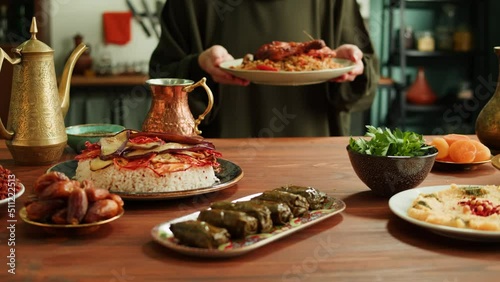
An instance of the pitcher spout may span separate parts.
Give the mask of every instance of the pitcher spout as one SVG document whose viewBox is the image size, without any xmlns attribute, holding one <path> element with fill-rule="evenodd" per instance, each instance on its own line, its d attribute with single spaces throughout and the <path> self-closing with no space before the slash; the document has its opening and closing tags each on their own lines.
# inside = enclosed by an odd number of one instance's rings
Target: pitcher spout
<svg viewBox="0 0 500 282">
<path fill-rule="evenodd" d="M 80 43 L 74 50 L 69 57 L 65 65 L 61 79 L 59 87 L 59 96 L 61 103 L 61 111 L 64 118 L 68 112 L 70 99 L 69 95 L 70 91 L 69 91 L 71 83 L 71 79 L 74 67 L 76 63 L 79 58 L 88 48 L 84 43 Z"/>
</svg>

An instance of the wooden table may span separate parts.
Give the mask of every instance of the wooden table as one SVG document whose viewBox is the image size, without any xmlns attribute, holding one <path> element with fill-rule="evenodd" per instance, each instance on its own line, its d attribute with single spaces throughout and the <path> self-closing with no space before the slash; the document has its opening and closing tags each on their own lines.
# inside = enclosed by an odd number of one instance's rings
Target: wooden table
<svg viewBox="0 0 500 282">
<path fill-rule="evenodd" d="M 125 206 L 126 211 L 123 217 L 88 235 L 70 237 L 50 235 L 37 228 L 27 225 L 18 218 L 14 233 L 5 232 L 8 218 L 5 206 L 0 213 L 1 240 L 0 255 L 2 259 L 0 281 L 351 281 L 497 281 L 500 270 L 500 244 L 460 241 L 440 236 L 401 220 L 389 210 L 387 199 L 376 196 L 358 179 L 350 165 L 345 149 L 348 137 L 329 138 L 241 139 L 216 139 L 212 141 L 225 158 L 237 164 L 243 169 L 245 176 L 237 185 L 219 192 L 184 199 L 140 202 L 128 201 Z M 280 240 L 241 256 L 227 259 L 206 259 L 189 257 L 172 252 L 152 240 L 150 231 L 157 224 L 205 208 L 212 201 L 234 199 L 289 183 L 314 186 L 346 202 L 347 208 L 344 212 Z M 500 174 L 492 165 L 485 164 L 472 171 L 454 172 L 432 172 L 420 186 L 452 184 L 499 184 Z M 4 144 L 0 142 L 0 164 L 11 170 L 29 187 L 48 167 L 16 167 Z M 15 276 L 7 273 L 6 258 L 10 253 L 9 248 L 15 249 Z M 30 191 L 17 201 L 16 209 L 20 210 Z M 8 237 L 15 237 L 15 246 L 7 247 Z M 72 155 L 66 154 L 63 159 L 72 159 Z"/>
</svg>

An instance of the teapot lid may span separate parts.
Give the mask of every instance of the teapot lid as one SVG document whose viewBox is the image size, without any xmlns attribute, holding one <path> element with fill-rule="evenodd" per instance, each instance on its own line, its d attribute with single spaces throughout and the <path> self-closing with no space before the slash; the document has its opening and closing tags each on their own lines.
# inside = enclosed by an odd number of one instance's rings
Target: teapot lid
<svg viewBox="0 0 500 282">
<path fill-rule="evenodd" d="M 16 49 L 17 50 L 22 53 L 47 52 L 53 52 L 54 50 L 50 47 L 41 41 L 36 38 L 36 34 L 38 33 L 38 30 L 35 17 L 33 17 L 30 29 L 31 37 L 30 39 L 26 41 L 19 45 Z"/>
</svg>

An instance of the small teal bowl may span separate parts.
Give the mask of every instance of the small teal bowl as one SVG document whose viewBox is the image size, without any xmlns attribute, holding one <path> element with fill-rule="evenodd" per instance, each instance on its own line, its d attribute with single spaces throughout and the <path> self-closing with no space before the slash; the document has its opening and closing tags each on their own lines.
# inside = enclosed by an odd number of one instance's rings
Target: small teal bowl
<svg viewBox="0 0 500 282">
<path fill-rule="evenodd" d="M 66 131 L 68 139 L 67 143 L 76 153 L 80 153 L 85 147 L 85 142 L 88 141 L 91 143 L 96 143 L 102 138 L 112 136 L 125 129 L 125 127 L 120 125 L 112 124 L 80 124 L 82 125 L 77 125 L 66 127 Z"/>
</svg>

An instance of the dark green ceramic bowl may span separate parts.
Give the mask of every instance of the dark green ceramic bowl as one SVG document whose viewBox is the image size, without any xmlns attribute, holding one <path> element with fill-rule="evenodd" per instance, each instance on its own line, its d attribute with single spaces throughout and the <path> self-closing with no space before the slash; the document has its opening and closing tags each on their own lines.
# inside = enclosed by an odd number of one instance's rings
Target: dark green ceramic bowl
<svg viewBox="0 0 500 282">
<path fill-rule="evenodd" d="M 405 190 L 417 187 L 427 177 L 433 166 L 437 153 L 437 149 L 433 148 L 429 149 L 429 155 L 415 157 L 393 156 L 377 156 L 362 154 L 351 150 L 348 144 L 347 150 L 350 161 L 353 168 L 358 177 L 375 193 L 379 195 L 388 197 Z"/>
<path fill-rule="evenodd" d="M 78 125 L 66 127 L 66 131 L 68 138 L 67 144 L 77 153 L 80 153 L 85 147 L 85 142 L 88 141 L 92 143 L 99 142 L 100 138 L 112 136 L 126 128 L 122 126 L 114 124 L 82 124 Z"/>
</svg>

